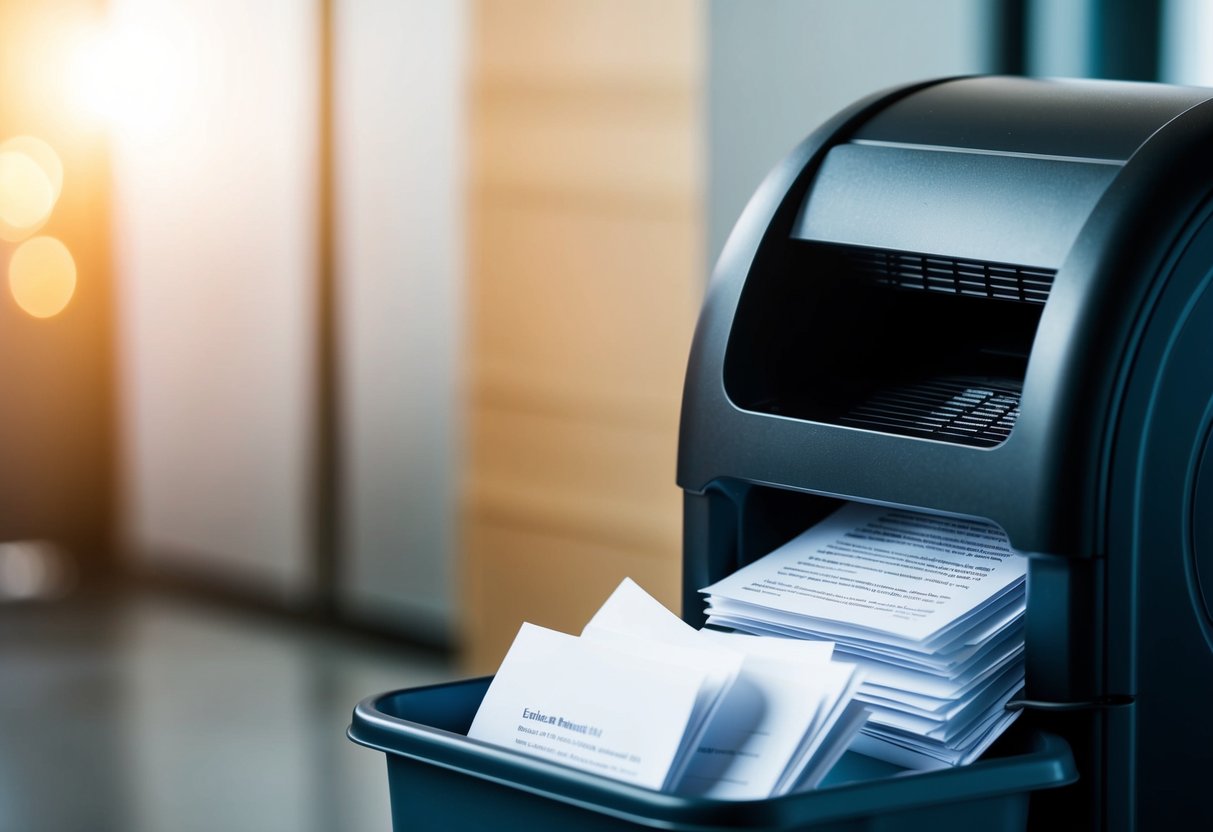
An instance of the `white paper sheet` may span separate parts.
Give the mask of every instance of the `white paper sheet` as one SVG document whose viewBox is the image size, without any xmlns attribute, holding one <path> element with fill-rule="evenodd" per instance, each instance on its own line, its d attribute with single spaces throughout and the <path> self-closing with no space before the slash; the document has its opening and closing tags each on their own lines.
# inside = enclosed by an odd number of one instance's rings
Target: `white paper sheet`
<svg viewBox="0 0 1213 832">
<path fill-rule="evenodd" d="M 865 723 L 868 711 L 862 704 L 850 707 L 862 680 L 862 674 L 855 665 L 833 661 L 826 670 L 824 703 L 805 735 L 803 745 L 796 758 L 776 787 L 776 793 L 786 793 L 801 787 L 806 781 L 815 785 L 829 770 L 822 768 L 818 752 L 823 752 L 828 759 L 838 759 L 831 745 L 840 744 L 845 748 L 860 727 Z M 846 726 L 845 731 L 839 729 L 840 721 Z"/>
<path fill-rule="evenodd" d="M 774 661 L 760 657 L 748 657 L 738 681 L 729 692 L 715 719 L 694 749 L 686 770 L 673 787 L 677 793 L 726 799 L 761 799 L 771 795 L 799 747 L 803 736 L 821 707 L 823 686 L 820 680 L 791 672 Z"/>
<path fill-rule="evenodd" d="M 675 647 L 669 647 L 663 661 L 651 654 L 643 656 L 529 624 L 523 625 L 496 675 L 470 727 L 469 737 L 583 770 L 655 789 L 664 787 L 684 739 L 689 720 L 710 672 L 687 665 Z"/>
<path fill-rule="evenodd" d="M 714 597 L 743 601 L 780 611 L 911 641 L 926 641 L 951 627 L 1026 577 L 1026 559 L 1012 550 L 1003 532 L 993 525 L 977 521 L 933 516 L 851 503 L 775 551 L 703 590 Z"/>
<path fill-rule="evenodd" d="M 973 760 L 1010 722 L 1002 706 L 1023 680 L 1023 623 L 1027 559 L 1013 551 L 1001 530 L 989 524 L 850 503 L 792 541 L 705 590 L 710 623 L 764 635 L 835 640 L 835 657 L 858 663 L 866 677 L 855 698 L 872 710 L 858 747 L 886 751 L 884 759 L 912 767 L 959 764 Z"/>
<path fill-rule="evenodd" d="M 944 670 L 961 666 L 1018 623 L 1026 610 L 1022 581 L 1014 583 L 1011 597 L 1000 597 L 965 617 L 960 627 L 952 627 L 928 641 L 908 640 L 834 622 L 815 619 L 787 611 L 765 609 L 755 604 L 714 596 L 708 602 L 709 623 L 746 629 L 760 628 L 789 637 L 840 641 L 848 650 L 881 653 L 926 666 L 934 666 Z"/>
<path fill-rule="evenodd" d="M 684 650 L 720 649 L 745 656 L 737 677 L 710 718 L 704 733 L 689 743 L 685 766 L 672 777 L 673 789 L 680 793 L 726 799 L 762 799 L 798 783 L 801 772 L 820 766 L 819 748 L 835 756 L 845 747 L 863 720 L 852 720 L 831 735 L 859 681 L 854 665 L 830 662 L 833 644 L 829 642 L 758 637 L 691 628 L 629 579 L 624 581 L 583 629 L 582 638 L 607 643 L 620 636 L 680 646 Z"/>
</svg>

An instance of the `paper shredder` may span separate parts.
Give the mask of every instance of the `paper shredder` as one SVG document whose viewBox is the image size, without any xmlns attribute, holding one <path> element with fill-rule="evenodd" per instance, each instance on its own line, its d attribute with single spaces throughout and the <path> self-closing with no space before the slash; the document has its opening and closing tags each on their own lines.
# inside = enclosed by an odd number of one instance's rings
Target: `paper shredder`
<svg viewBox="0 0 1213 832">
<path fill-rule="evenodd" d="M 908 774 L 846 755 L 821 789 L 767 800 L 730 802 L 656 793 L 469 740 L 464 735 L 489 682 L 488 678 L 369 696 L 354 711 L 349 737 L 386 753 L 394 829 L 881 830 L 1152 829 L 1211 817 L 1203 788 L 1213 772 L 1213 290 L 1213 91 L 1124 83 L 976 77 L 909 85 L 859 101 L 808 137 L 765 180 L 738 220 L 711 279 L 692 347 L 684 392 L 677 479 L 684 493 L 684 619 L 703 624 L 702 588 L 785 542 L 849 499 L 1000 523 L 1015 547 L 1029 555 L 1024 714 L 980 761 L 953 770 Z"/>
<path fill-rule="evenodd" d="M 1055 732 L 1071 744 L 1080 776 L 1076 784 L 1032 796 L 1032 826 L 1051 829 L 1063 817 L 1079 828 L 1158 829 L 1168 820 L 1213 822 L 1213 418 L 1213 90 L 1130 83 L 985 77 L 947 80 L 907 87 L 858 102 L 808 138 L 767 178 L 744 211 L 720 257 L 696 332 L 684 394 L 677 479 L 685 493 L 684 618 L 702 623 L 702 587 L 771 550 L 847 499 L 995 520 L 1029 561 L 1025 638 L 1026 690 L 1022 724 Z"/>
</svg>

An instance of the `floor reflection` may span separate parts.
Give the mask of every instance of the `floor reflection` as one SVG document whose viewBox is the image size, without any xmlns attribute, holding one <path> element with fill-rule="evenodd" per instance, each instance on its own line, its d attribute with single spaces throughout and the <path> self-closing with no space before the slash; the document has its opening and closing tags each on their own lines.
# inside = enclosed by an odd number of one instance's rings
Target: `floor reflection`
<svg viewBox="0 0 1213 832">
<path fill-rule="evenodd" d="M 350 709 L 361 697 L 387 689 L 432 683 L 454 677 L 453 665 L 443 658 L 256 614 L 157 596 L 142 595 L 0 607 L 0 829 L 39 830 L 293 830 L 390 830 L 384 757 L 345 740 Z"/>
</svg>

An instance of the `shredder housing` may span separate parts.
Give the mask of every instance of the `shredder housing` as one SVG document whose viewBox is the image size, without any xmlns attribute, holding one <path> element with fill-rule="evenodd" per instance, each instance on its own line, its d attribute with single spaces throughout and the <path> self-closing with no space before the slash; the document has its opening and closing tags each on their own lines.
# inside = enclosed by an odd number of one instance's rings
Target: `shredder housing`
<svg viewBox="0 0 1213 832">
<path fill-rule="evenodd" d="M 685 492 L 684 619 L 703 623 L 701 588 L 765 554 L 848 500 L 992 520 L 1029 556 L 1025 724 L 1063 735 L 1078 759 L 1078 783 L 1033 795 L 1030 822 L 1042 830 L 1064 820 L 1093 829 L 1153 829 L 1168 821 L 1213 823 L 1204 789 L 1213 768 L 1213 427 L 1213 90 L 1133 83 L 978 77 L 939 80 L 880 93 L 845 110 L 805 140 L 763 181 L 726 243 L 708 288 L 691 351 L 682 410 L 677 481 Z"/>
</svg>

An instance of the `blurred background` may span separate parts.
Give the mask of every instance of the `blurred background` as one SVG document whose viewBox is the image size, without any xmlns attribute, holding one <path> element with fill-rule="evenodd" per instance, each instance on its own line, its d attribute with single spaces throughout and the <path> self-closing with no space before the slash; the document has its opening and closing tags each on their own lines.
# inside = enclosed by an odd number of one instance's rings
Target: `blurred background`
<svg viewBox="0 0 1213 832">
<path fill-rule="evenodd" d="M 383 757 L 344 741 L 350 707 L 369 693 L 493 671 L 523 619 L 575 633 L 624 575 L 677 609 L 681 518 L 674 466 L 682 372 L 706 277 L 731 225 L 765 172 L 811 128 L 854 99 L 886 86 L 932 76 L 1000 72 L 1213 84 L 1213 4 L 1196 0 L 662 0 L 0 0 L 0 776 L 0 830 L 389 829 Z"/>
</svg>

